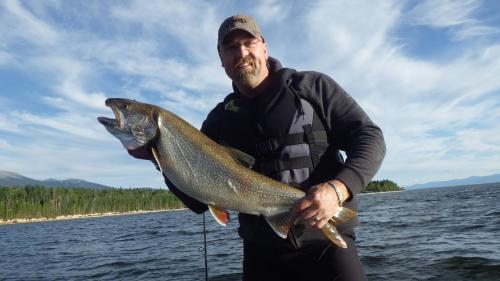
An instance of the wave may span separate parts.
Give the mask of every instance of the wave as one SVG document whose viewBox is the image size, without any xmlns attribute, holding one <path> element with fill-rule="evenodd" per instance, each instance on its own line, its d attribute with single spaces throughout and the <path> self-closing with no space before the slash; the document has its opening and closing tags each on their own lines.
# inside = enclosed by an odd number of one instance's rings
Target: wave
<svg viewBox="0 0 500 281">
<path fill-rule="evenodd" d="M 489 259 L 481 257 L 454 256 L 434 261 L 432 267 L 447 271 L 453 275 L 456 275 L 462 277 L 469 278 L 472 280 L 500 280 L 500 260 L 494 259 Z"/>
</svg>

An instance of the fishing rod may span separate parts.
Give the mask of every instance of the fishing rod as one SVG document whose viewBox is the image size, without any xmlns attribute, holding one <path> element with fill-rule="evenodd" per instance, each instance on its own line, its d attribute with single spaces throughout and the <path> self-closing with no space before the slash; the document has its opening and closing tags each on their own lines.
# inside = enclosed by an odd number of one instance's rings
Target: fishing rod
<svg viewBox="0 0 500 281">
<path fill-rule="evenodd" d="M 206 225 L 205 216 L 205 212 L 203 212 L 203 227 L 204 245 L 204 253 L 205 271 L 205 280 L 208 281 L 208 271 L 207 254 L 207 248 L 206 231 Z"/>
</svg>

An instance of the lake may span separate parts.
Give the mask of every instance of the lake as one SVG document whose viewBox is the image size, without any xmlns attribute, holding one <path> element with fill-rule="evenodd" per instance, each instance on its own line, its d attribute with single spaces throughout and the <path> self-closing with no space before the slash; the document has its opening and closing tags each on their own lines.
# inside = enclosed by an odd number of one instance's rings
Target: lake
<svg viewBox="0 0 500 281">
<path fill-rule="evenodd" d="M 152 213 L 0 226 L 0 280 L 205 280 L 205 270 L 203 234 L 203 216 L 186 211 Z M 357 230 L 359 252 L 369 280 L 500 280 L 500 184 L 415 190 L 402 192 L 360 195 L 360 215 L 362 225 Z M 233 213 L 233 221 L 226 227 L 219 226 L 207 213 L 206 217 L 208 274 L 210 280 L 241 280 L 242 243 L 237 234 L 237 216 Z"/>
</svg>

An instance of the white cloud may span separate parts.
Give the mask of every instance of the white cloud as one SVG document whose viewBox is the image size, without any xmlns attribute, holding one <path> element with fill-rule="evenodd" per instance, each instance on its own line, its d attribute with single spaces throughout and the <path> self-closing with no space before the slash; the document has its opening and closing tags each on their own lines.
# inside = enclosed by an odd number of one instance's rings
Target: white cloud
<svg viewBox="0 0 500 281">
<path fill-rule="evenodd" d="M 5 150 L 3 151 L 8 150 L 9 150 L 13 147 L 12 146 L 8 141 L 4 139 L 0 139 L 0 149 Z"/>
<path fill-rule="evenodd" d="M 0 68 L 3 65 L 5 65 L 10 62 L 13 58 L 11 54 L 8 52 L 4 50 L 0 49 Z"/>
<path fill-rule="evenodd" d="M 255 7 L 255 12 L 257 20 L 259 20 L 259 24 L 274 24 L 277 22 L 281 22 L 288 18 L 290 14 L 291 6 L 289 2 L 285 2 L 276 0 L 265 0 L 257 3 Z"/>
<path fill-rule="evenodd" d="M 15 121 L 10 117 L 6 115 L 0 115 L 0 131 L 15 132 L 19 132 L 20 130 Z"/>
<path fill-rule="evenodd" d="M 500 32 L 498 27 L 483 25 L 479 19 L 474 18 L 474 14 L 481 5 L 481 1 L 476 0 L 458 1 L 449 0 L 437 1 L 428 0 L 424 1 L 419 1 L 415 7 L 407 13 L 406 18 L 408 23 L 414 25 L 429 26 L 435 28 L 453 28 L 452 32 L 457 40 L 464 40 L 471 37 L 482 36 Z"/>
<path fill-rule="evenodd" d="M 500 29 L 497 27 L 479 25 L 474 23 L 475 24 L 471 24 L 465 25 L 461 28 L 457 30 L 455 35 L 458 40 L 463 40 L 474 37 L 485 36 L 493 34 L 497 34 L 500 33 Z"/>
<path fill-rule="evenodd" d="M 19 120 L 23 127 L 36 127 L 40 126 L 52 129 L 63 133 L 62 139 L 66 139 L 68 134 L 78 137 L 96 140 L 102 140 L 106 138 L 101 133 L 102 130 L 97 130 L 97 125 L 96 117 L 92 116 L 77 114 L 65 114 L 48 117 L 45 117 L 28 113 L 14 113 L 13 117 Z"/>
<path fill-rule="evenodd" d="M 104 109 L 104 105 L 105 95 L 100 92 L 90 92 L 84 89 L 84 81 L 92 77 L 91 75 L 96 75 L 90 70 L 92 66 L 87 66 L 86 63 L 80 60 L 76 57 L 71 57 L 70 54 L 60 54 L 62 53 L 53 56 L 35 57 L 25 67 L 36 67 L 47 77 L 48 83 L 52 83 L 52 87 L 55 91 L 66 103 L 70 102 L 74 103 L 74 106 L 82 106 L 97 109 Z M 58 99 L 59 103 L 61 103 L 61 99 Z M 49 101 L 52 97 L 48 97 Z"/>
<path fill-rule="evenodd" d="M 13 0 L 7 0 L 0 3 L 3 8 L 0 12 L 0 25 L 3 26 L 2 31 L 3 35 L 0 35 L 0 38 L 14 38 L 18 40 L 28 41 L 32 44 L 41 45 L 55 45 L 58 41 L 58 34 L 50 25 L 34 16 L 31 12 L 25 9 L 22 2 Z"/>
<path fill-rule="evenodd" d="M 197 1 L 189 0 L 187 1 L 172 1 L 168 2 L 162 1 L 149 1 L 148 5 L 144 5 L 143 1 L 132 1 L 130 5 L 126 6 L 117 7 L 112 10 L 112 15 L 128 24 L 139 24 L 149 35 L 160 36 L 170 36 L 188 53 L 190 58 L 203 61 L 207 60 L 212 61 L 216 48 L 216 37 L 213 30 L 217 30 L 219 22 L 216 18 L 216 8 L 204 1 Z M 163 42 L 168 43 L 168 37 Z"/>
<path fill-rule="evenodd" d="M 330 74 L 350 93 L 355 97 L 384 130 L 388 147 L 388 153 L 380 174 L 384 176 L 390 170 L 390 177 L 405 184 L 422 182 L 426 174 L 438 179 L 449 179 L 455 173 L 469 174 L 480 173 L 482 168 L 490 170 L 494 165 L 484 163 L 475 167 L 474 171 L 460 160 L 479 158 L 472 149 L 475 144 L 480 144 L 491 153 L 496 153 L 496 147 L 477 140 L 477 136 L 485 136 L 493 130 L 500 130 L 500 125 L 492 125 L 491 129 L 474 129 L 475 141 L 464 142 L 460 136 L 472 136 L 470 130 L 476 126 L 484 127 L 490 124 L 500 124 L 500 118 L 492 116 L 492 112 L 498 111 L 498 104 L 489 98 L 493 92 L 500 92 L 500 82 L 496 77 L 500 76 L 498 45 L 477 45 L 466 52 L 439 62 L 404 55 L 399 45 L 403 42 L 395 40 L 393 32 L 402 22 L 402 6 L 385 1 L 383 6 L 373 2 L 360 9 L 355 3 L 322 2 L 307 12 L 306 22 L 310 29 L 306 43 L 307 51 L 294 59 L 298 61 L 311 61 L 319 66 L 323 72 Z M 410 170 L 419 175 L 411 179 L 410 175 L 399 176 Z M 449 173 L 432 174 L 436 170 L 451 169 Z M 467 14 L 446 22 L 461 22 L 459 18 L 465 19 Z M 342 13 L 347 10 L 355 12 L 347 14 Z M 317 32 L 319 25 L 322 32 Z"/>
<path fill-rule="evenodd" d="M 457 1 L 447 0 L 437 1 L 428 0 L 424 1 L 419 1 L 415 7 L 408 12 L 408 21 L 413 24 L 420 25 L 426 25 L 436 27 L 446 27 L 459 25 L 467 23 L 471 21 L 471 15 L 479 6 L 480 2 L 475 0 Z"/>
</svg>

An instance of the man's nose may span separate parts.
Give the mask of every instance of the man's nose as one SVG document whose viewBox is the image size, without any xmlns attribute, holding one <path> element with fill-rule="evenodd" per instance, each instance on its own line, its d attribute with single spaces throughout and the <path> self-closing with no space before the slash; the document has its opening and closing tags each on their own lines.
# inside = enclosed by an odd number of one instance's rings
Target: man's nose
<svg viewBox="0 0 500 281">
<path fill-rule="evenodd" d="M 238 50 L 237 49 L 237 53 L 240 57 L 244 57 L 248 55 L 249 54 L 249 50 L 248 49 L 244 44 L 240 44 Z"/>
</svg>

